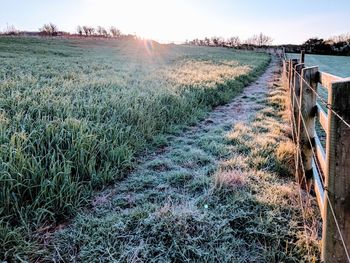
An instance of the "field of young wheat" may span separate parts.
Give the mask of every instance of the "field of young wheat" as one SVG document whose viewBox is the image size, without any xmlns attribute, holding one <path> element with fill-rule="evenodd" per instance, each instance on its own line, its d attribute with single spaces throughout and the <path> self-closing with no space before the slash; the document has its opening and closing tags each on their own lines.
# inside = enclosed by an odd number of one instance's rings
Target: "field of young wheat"
<svg viewBox="0 0 350 263">
<path fill-rule="evenodd" d="M 29 243 L 37 228 L 50 223 L 65 220 L 75 213 L 76 209 L 84 204 L 94 189 L 115 181 L 131 169 L 137 160 L 137 156 L 145 150 L 166 143 L 168 133 L 179 132 L 184 125 L 194 123 L 214 106 L 227 102 L 264 69 L 269 60 L 268 55 L 220 48 L 162 45 L 153 42 L 100 40 L 57 40 L 30 38 L 0 38 L 0 185 L 0 259 L 10 254 L 15 255 L 29 248 Z"/>
</svg>

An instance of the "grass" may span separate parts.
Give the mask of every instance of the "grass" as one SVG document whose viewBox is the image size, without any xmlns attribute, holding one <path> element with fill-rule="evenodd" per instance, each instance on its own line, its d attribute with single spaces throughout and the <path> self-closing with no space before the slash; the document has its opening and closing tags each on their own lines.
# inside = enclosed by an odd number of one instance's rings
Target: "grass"
<svg viewBox="0 0 350 263">
<path fill-rule="evenodd" d="M 213 107 L 227 102 L 261 73 L 268 63 L 269 57 L 265 54 L 232 50 L 221 48 L 212 48 L 169 45 L 160 45 L 154 42 L 132 41 L 43 39 L 35 38 L 6 38 L 0 38 L 0 55 L 1 59 L 0 74 L 0 167 L 0 259 L 17 261 L 35 259 L 40 253 L 40 230 L 60 223 L 72 217 L 79 207 L 88 204 L 93 190 L 122 178 L 132 169 L 143 151 L 168 144 L 169 134 L 178 134 L 185 125 L 193 124 L 205 115 Z M 193 189 L 200 189 L 208 180 L 196 178 L 193 182 L 186 174 L 172 174 L 168 180 L 171 185 L 185 185 Z M 144 184 L 152 185 L 152 174 L 147 174 L 136 182 L 133 186 L 143 188 Z M 194 163 L 186 161 L 188 167 L 210 162 L 203 156 Z M 165 164 L 152 167 L 160 172 L 168 172 Z M 214 148 L 220 152 L 220 145 L 210 144 Z M 138 217 L 144 215 L 136 212 L 131 217 Z M 198 152 L 189 152 L 189 158 Z M 156 200 L 162 198 L 149 194 Z M 176 184 L 177 177 L 182 182 Z M 179 159 L 176 165 L 183 162 Z"/>
<path fill-rule="evenodd" d="M 347 56 L 342 56 L 320 55 L 316 55 L 306 54 L 305 59 L 306 65 L 310 67 L 315 66 L 319 66 L 319 70 L 322 71 L 333 74 L 334 75 L 345 78 L 350 77 L 350 58 Z M 300 58 L 300 54 L 295 54 L 289 53 L 287 58 Z"/>
<path fill-rule="evenodd" d="M 173 137 L 164 149 L 153 156 L 144 158 L 135 172 L 117 185 L 97 194 L 94 200 L 104 200 L 99 202 L 93 201 L 89 210 L 81 211 L 71 224 L 58 231 L 48 233 L 41 257 L 48 261 L 101 262 L 317 262 L 319 259 L 318 220 L 320 216 L 313 199 L 306 210 L 307 234 L 303 230 L 303 217 L 300 207 L 298 189 L 289 170 L 295 147 L 290 141 L 287 121 L 283 118 L 285 109 L 283 104 L 277 104 L 287 95 L 278 81 L 278 86 L 270 86 L 268 97 L 257 99 L 261 109 L 248 120 L 229 125 L 230 121 L 220 121 L 214 124 L 207 121 L 197 129 L 189 128 L 185 133 Z M 302 200 L 306 203 L 306 195 L 302 193 Z"/>
<path fill-rule="evenodd" d="M 350 75 L 350 58 L 346 56 L 317 55 L 306 55 L 305 60 L 306 66 L 311 67 L 318 66 L 319 70 L 328 73 L 344 78 L 348 78 Z M 320 84 L 318 84 L 317 92 L 323 99 L 323 101 L 319 99 L 318 97 L 317 101 L 326 113 L 328 113 L 328 110 L 324 102 L 328 102 L 328 90 Z M 315 127 L 321 143 L 325 150 L 326 148 L 326 132 L 321 125 L 317 117 L 316 118 L 316 123 Z M 301 58 L 296 54 L 292 54 L 288 54 L 288 58 Z"/>
</svg>

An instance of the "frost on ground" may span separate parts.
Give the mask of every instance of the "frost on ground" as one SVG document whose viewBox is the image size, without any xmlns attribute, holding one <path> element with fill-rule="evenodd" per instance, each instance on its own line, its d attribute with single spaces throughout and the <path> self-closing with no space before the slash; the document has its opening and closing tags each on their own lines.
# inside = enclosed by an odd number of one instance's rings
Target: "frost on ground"
<svg viewBox="0 0 350 263">
<path fill-rule="evenodd" d="M 266 68 L 269 58 L 268 54 L 224 48 L 197 47 L 184 45 L 166 45 L 140 40 L 35 38 L 21 37 L 0 37 L 0 186 L 0 261 L 12 261 L 34 262 L 42 255 L 37 238 L 43 232 L 52 229 L 75 216 L 78 210 L 88 204 L 94 191 L 124 178 L 135 167 L 142 151 L 166 143 L 166 135 L 201 120 L 213 107 L 227 103 Z"/>
<path fill-rule="evenodd" d="M 284 104 L 286 97 L 280 83 L 277 63 L 275 59 L 265 73 L 229 104 L 217 107 L 205 120 L 181 133 L 171 135 L 168 141 L 152 154 L 147 153 L 134 172 L 120 183 L 96 195 L 89 210 L 81 212 L 70 225 L 46 238 L 47 260 L 94 262 L 286 262 L 317 261 L 319 252 L 317 209 L 307 209 L 305 219 L 312 227 L 307 229 L 307 238 L 299 203 L 298 187 L 293 181 L 290 170 L 293 163 L 294 148 L 289 138 L 288 124 L 283 117 L 285 113 Z"/>
</svg>

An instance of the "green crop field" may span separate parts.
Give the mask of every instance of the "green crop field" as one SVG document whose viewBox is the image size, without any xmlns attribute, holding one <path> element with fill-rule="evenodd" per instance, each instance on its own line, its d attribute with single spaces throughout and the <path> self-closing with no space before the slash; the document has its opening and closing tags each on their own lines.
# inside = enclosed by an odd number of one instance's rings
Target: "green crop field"
<svg viewBox="0 0 350 263">
<path fill-rule="evenodd" d="M 143 152 L 166 143 L 167 134 L 179 132 L 183 126 L 194 123 L 213 107 L 227 102 L 248 83 L 256 78 L 268 64 L 269 58 L 266 54 L 241 51 L 231 49 L 169 45 L 161 45 L 154 42 L 77 39 L 4 38 L 0 38 L 0 183 L 0 248 L 0 260 L 30 253 L 30 245 L 35 239 L 35 230 L 47 225 L 64 221 L 74 215 L 77 208 L 86 204 L 93 190 L 123 177 L 131 170 Z"/>
</svg>

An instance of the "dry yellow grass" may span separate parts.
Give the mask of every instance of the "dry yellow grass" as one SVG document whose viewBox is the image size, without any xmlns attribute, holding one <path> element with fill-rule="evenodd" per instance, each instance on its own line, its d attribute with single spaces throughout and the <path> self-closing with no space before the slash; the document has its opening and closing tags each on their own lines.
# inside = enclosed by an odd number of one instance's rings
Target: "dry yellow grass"
<svg viewBox="0 0 350 263">
<path fill-rule="evenodd" d="M 240 170 L 232 169 L 234 170 L 217 172 L 214 176 L 214 187 L 217 189 L 229 189 L 231 190 L 242 187 L 245 185 L 245 177 L 246 175 Z"/>
<path fill-rule="evenodd" d="M 290 170 L 295 166 L 295 162 L 294 157 L 296 153 L 296 149 L 294 144 L 292 141 L 288 140 L 288 141 L 281 142 L 278 146 L 275 153 L 277 160 L 287 168 Z"/>
</svg>

